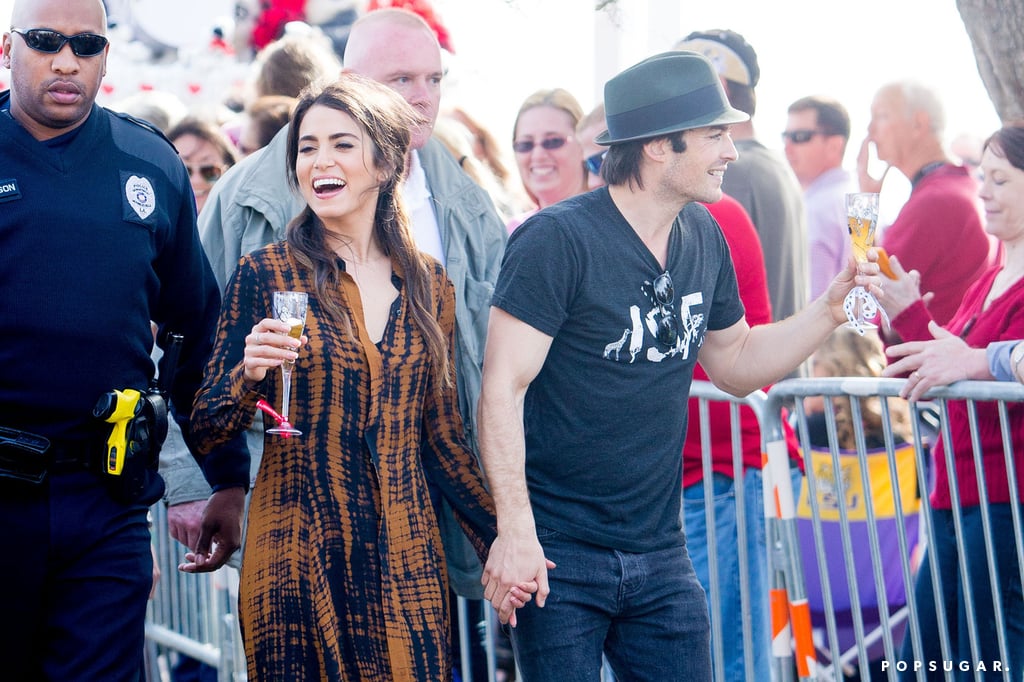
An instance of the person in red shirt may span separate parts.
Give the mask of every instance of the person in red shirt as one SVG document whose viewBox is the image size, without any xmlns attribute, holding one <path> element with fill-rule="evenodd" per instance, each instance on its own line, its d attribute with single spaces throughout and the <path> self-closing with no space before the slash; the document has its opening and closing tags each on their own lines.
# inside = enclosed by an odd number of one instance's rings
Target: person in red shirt
<svg viewBox="0 0 1024 682">
<path fill-rule="evenodd" d="M 752 651 L 753 671 L 769 670 L 771 666 L 769 592 L 763 499 L 761 438 L 759 422 L 753 410 L 743 405 L 739 411 L 744 477 L 739 486 L 735 482 L 732 450 L 730 404 L 724 401 L 715 401 L 708 404 L 711 429 L 715 530 L 720 600 L 720 610 L 710 616 L 721 620 L 725 679 L 747 679 L 744 663 L 743 619 L 749 614 L 753 636 Z M 739 296 L 745 308 L 747 321 L 752 327 L 773 321 L 761 242 L 752 221 L 741 203 L 724 193 L 722 199 L 705 205 L 720 227 L 731 252 L 736 274 Z M 699 580 L 710 598 L 711 586 L 702 464 L 703 459 L 698 399 L 690 399 L 686 442 L 683 451 L 683 521 L 690 557 Z M 748 565 L 739 567 L 736 499 L 737 489 L 744 495 Z M 750 599 L 749 612 L 743 609 L 739 579 L 741 569 L 749 575 Z M 798 442 L 788 423 L 783 421 L 791 460 L 800 461 Z M 694 381 L 710 381 L 700 364 L 694 368 Z M 798 492 L 801 474 L 798 468 L 793 468 L 794 493 Z"/>
<path fill-rule="evenodd" d="M 883 85 L 872 101 L 868 137 L 858 157 L 858 172 L 861 191 L 878 193 L 882 183 L 867 173 L 867 144 L 874 143 L 878 157 L 897 169 L 912 182 L 912 192 L 894 222 L 883 230 L 876 241 L 888 254 L 897 256 L 907 271 L 916 269 L 920 275 L 921 291 L 934 297 L 926 300 L 929 313 L 940 325 L 945 325 L 956 311 L 963 293 L 998 257 L 998 244 L 985 234 L 981 207 L 977 199 L 977 184 L 968 170 L 949 161 L 941 142 L 944 120 L 942 105 L 934 92 L 912 81 Z"/>
</svg>

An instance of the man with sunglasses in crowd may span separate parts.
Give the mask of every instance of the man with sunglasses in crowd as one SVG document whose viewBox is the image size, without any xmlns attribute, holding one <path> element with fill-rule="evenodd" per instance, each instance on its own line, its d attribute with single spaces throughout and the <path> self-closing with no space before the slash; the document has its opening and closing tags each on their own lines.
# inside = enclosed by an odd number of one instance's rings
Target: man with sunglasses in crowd
<svg viewBox="0 0 1024 682">
<path fill-rule="evenodd" d="M 745 319 L 727 243 L 702 202 L 717 201 L 727 166 L 738 157 L 729 130 L 748 116 L 730 106 L 711 61 L 697 53 L 680 51 L 656 55 L 612 78 L 604 88 L 607 131 L 597 139 L 609 148 L 601 171 L 608 185 L 537 212 L 510 237 L 491 308 L 479 418 L 481 452 L 497 510 L 498 534 L 484 570 L 485 595 L 506 623 L 514 613 L 506 597 L 531 580 L 540 585 L 535 600 L 517 611 L 512 637 L 518 666 L 525 681 L 599 680 L 603 652 L 618 679 L 711 680 L 709 621 L 706 598 L 688 558 L 680 522 L 681 459 L 691 376 L 698 359 L 716 385 L 741 396 L 775 381 L 806 358 L 846 318 L 842 300 L 856 283 L 878 291 L 877 263 L 849 263 L 822 298 L 782 322 L 750 328 Z"/>
<path fill-rule="evenodd" d="M 0 540 L 6 549 L 0 562 L 0 666 L 4 679 L 138 681 L 142 665 L 145 615 L 153 578 L 147 511 L 164 489 L 153 462 L 158 444 L 163 402 L 147 392 L 153 377 L 151 320 L 157 323 L 162 347 L 173 333 L 182 335 L 180 364 L 169 395 L 186 418 L 202 376 L 219 311 L 220 293 L 199 241 L 193 200 L 186 171 L 171 145 L 151 127 L 95 105 L 107 59 L 106 17 L 101 0 L 17 0 L 2 40 L 2 65 L 11 71 L 11 90 L 0 93 L 0 290 L 4 311 L 0 320 Z M 204 460 L 206 475 L 215 489 L 248 486 L 248 464 L 240 448 L 219 450 Z M 237 548 L 241 528 L 217 529 L 221 558 Z M 118 423 L 131 429 L 131 437 L 118 430 Z M 151 430 L 138 430 L 144 416 Z"/>
<path fill-rule="evenodd" d="M 823 293 L 834 276 L 844 268 L 851 250 L 844 194 L 859 191 L 855 176 L 842 167 L 850 132 L 850 120 L 846 108 L 835 99 L 818 95 L 799 98 L 789 106 L 786 129 L 782 134 L 785 156 L 803 190 L 809 246 L 810 294 L 813 299 Z"/>
<path fill-rule="evenodd" d="M 599 172 L 607 148 L 597 144 L 595 140 L 605 129 L 605 113 L 603 103 L 598 103 L 593 109 L 579 120 L 576 127 L 576 137 L 583 150 L 584 156 L 584 164 L 588 175 L 587 182 L 588 189 L 592 190 L 605 184 Z"/>
</svg>

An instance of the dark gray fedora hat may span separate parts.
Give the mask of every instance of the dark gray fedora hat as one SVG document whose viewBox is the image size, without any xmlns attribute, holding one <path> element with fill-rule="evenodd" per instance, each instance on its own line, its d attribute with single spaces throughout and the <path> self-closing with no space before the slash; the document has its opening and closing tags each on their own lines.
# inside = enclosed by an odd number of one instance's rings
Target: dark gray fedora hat
<svg viewBox="0 0 1024 682">
<path fill-rule="evenodd" d="M 694 128 L 738 123 L 749 120 L 748 115 L 731 107 L 714 65 L 705 57 L 695 52 L 671 51 L 655 55 L 621 72 L 606 83 L 604 90 L 607 130 L 595 139 L 597 144 L 608 145 L 655 137 Z"/>
</svg>

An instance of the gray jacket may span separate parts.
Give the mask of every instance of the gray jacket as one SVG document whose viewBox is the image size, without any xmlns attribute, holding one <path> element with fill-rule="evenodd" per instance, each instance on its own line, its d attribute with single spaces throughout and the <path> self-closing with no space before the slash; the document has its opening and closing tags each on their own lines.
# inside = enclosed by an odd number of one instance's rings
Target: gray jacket
<svg viewBox="0 0 1024 682">
<path fill-rule="evenodd" d="M 427 180 L 445 252 L 446 271 L 456 290 L 456 341 L 455 354 L 460 405 L 469 443 L 476 449 L 476 409 L 480 393 L 483 355 L 490 304 L 508 234 L 489 196 L 465 174 L 440 142 L 431 139 L 418 153 Z M 287 224 L 306 205 L 289 184 L 286 168 L 286 151 L 288 127 L 284 127 L 267 146 L 233 166 L 214 186 L 199 219 L 199 233 L 214 273 L 223 290 L 242 255 L 284 238 Z M 449 510 L 445 509 L 439 520 L 444 541 L 451 584 L 457 593 L 468 598 L 482 598 L 481 566 Z M 210 492 L 190 454 L 182 448 L 165 448 L 161 458 L 161 472 L 166 480 L 168 505 L 206 498 Z M 258 420 L 247 435 L 255 472 L 262 452 L 262 424 Z"/>
</svg>

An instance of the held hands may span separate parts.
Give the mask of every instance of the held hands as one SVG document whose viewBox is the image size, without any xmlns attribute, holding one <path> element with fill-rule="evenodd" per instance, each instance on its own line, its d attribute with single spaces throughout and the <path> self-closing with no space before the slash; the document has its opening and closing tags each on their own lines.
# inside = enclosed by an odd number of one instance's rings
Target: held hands
<svg viewBox="0 0 1024 682">
<path fill-rule="evenodd" d="M 889 347 L 886 351 L 887 356 L 898 359 L 890 363 L 883 372 L 883 376 L 895 377 L 909 374 L 907 382 L 900 392 L 901 397 L 914 401 L 921 399 L 931 388 L 971 378 L 983 378 L 987 373 L 988 367 L 984 349 L 978 349 L 968 346 L 963 340 L 932 321 L 928 326 L 934 340 L 909 342 Z"/>
<path fill-rule="evenodd" d="M 297 350 L 309 341 L 306 335 L 297 340 L 288 335 L 290 328 L 286 322 L 267 317 L 253 326 L 251 333 L 245 337 L 245 347 L 243 364 L 245 380 L 251 383 L 258 383 L 265 378 L 268 370 L 280 367 L 283 362 L 297 359 Z"/>
<path fill-rule="evenodd" d="M 245 501 L 245 490 L 239 486 L 216 491 L 211 495 L 203 514 L 201 534 L 193 551 L 185 554 L 186 562 L 179 565 L 179 571 L 192 573 L 211 572 L 220 568 L 241 545 L 242 523 Z"/>
<path fill-rule="evenodd" d="M 547 578 L 547 571 L 555 568 L 555 564 L 544 557 L 542 549 L 534 534 L 517 537 L 500 533 L 491 547 L 481 580 L 485 588 L 484 596 L 497 611 L 501 623 L 516 626 L 515 610 L 522 607 L 531 600 L 533 593 L 537 594 L 537 606 L 542 608 L 550 591 Z"/>
<path fill-rule="evenodd" d="M 179 542 L 187 548 L 193 551 L 197 547 L 202 530 L 202 524 L 203 514 L 207 504 L 206 500 L 202 499 L 168 506 L 167 517 L 168 529 L 171 537 Z"/>
</svg>

